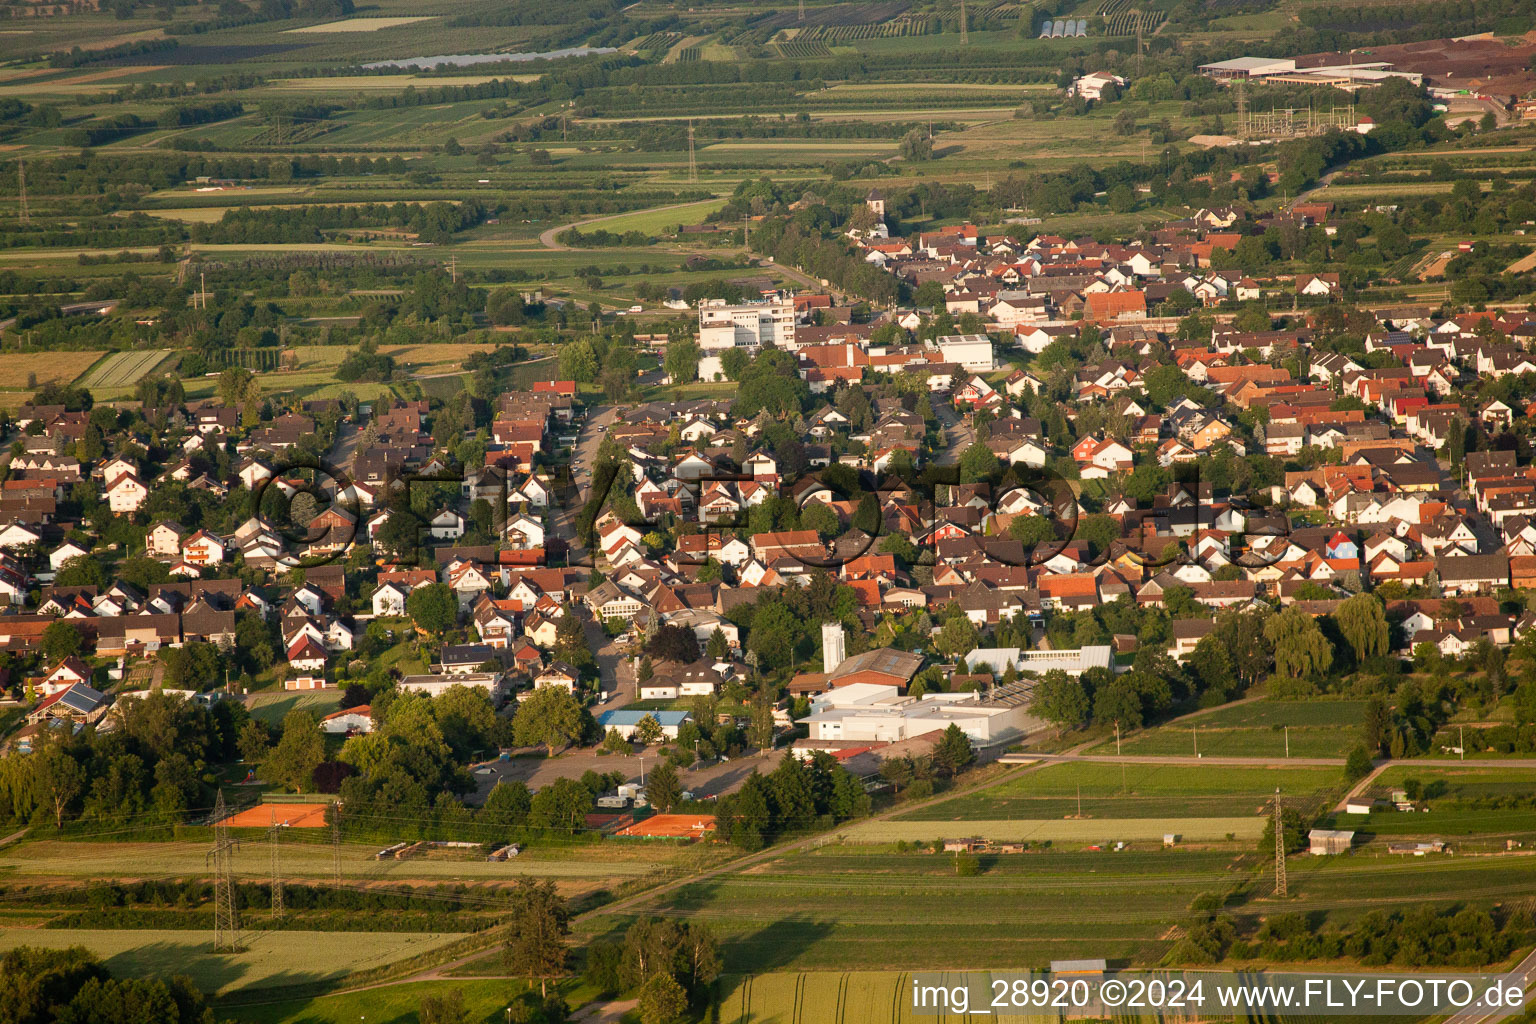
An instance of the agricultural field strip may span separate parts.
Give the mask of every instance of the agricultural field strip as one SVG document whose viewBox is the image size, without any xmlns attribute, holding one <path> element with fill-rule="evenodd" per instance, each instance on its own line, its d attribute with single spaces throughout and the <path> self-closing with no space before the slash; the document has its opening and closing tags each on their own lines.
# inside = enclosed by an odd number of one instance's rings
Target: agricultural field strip
<svg viewBox="0 0 1536 1024">
<path fill-rule="evenodd" d="M 251 930 L 246 932 L 247 949 L 241 953 L 216 958 L 200 955 L 209 952 L 210 938 L 207 930 L 0 929 L 0 951 L 24 945 L 58 948 L 81 944 L 103 957 L 110 970 L 131 975 L 190 974 L 200 986 L 219 993 L 269 980 L 284 984 L 334 979 L 368 967 L 416 955 L 463 938 L 461 933 L 350 932 L 339 942 L 337 933 L 293 930 L 274 933 Z"/>
<path fill-rule="evenodd" d="M 106 388 L 132 386 L 158 366 L 176 353 L 168 349 L 126 351 L 115 353 L 95 366 L 80 382 L 81 386 Z"/>
<path fill-rule="evenodd" d="M 138 877 L 149 875 L 172 877 L 198 877 L 206 874 L 207 842 L 183 842 L 128 844 L 97 843 L 77 844 L 46 842 L 30 843 L 0 855 L 0 872 L 11 878 L 74 877 Z M 345 876 L 358 879 L 471 877 L 478 881 L 513 881 L 520 875 L 557 878 L 594 878 L 645 875 L 658 869 L 659 863 L 623 860 L 598 861 L 521 859 L 508 863 L 442 860 L 372 861 L 372 854 L 387 843 L 347 843 L 342 864 Z M 329 877 L 333 869 L 329 839 L 318 832 L 314 839 L 284 842 L 280 855 L 286 873 L 294 877 Z M 235 852 L 234 867 L 238 874 L 261 878 L 270 872 L 269 852 L 264 845 Z"/>
<path fill-rule="evenodd" d="M 856 842 L 923 841 L 974 836 L 1000 841 L 1102 842 L 1159 840 L 1171 833 L 1192 840 L 1220 840 L 1229 834 L 1242 838 L 1255 838 L 1263 833 L 1264 819 L 1258 816 L 1243 817 L 1183 818 L 1090 818 L 1081 820 L 1037 819 L 931 819 L 888 821 L 843 827 L 838 834 Z"/>
</svg>

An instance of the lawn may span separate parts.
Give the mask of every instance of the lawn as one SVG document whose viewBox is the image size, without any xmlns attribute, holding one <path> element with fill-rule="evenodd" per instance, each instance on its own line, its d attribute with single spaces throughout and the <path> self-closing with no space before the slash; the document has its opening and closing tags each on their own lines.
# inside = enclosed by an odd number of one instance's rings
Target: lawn
<svg viewBox="0 0 1536 1024">
<path fill-rule="evenodd" d="M 1011 819 L 1060 819 L 1078 813 L 1079 794 L 1083 816 L 1104 819 L 1138 819 L 1237 818 L 1261 814 L 1277 787 L 1292 798 L 1342 787 L 1342 774 L 1336 769 L 1131 764 L 1121 765 L 1092 762 L 1051 764 L 1012 776 L 988 788 L 924 806 L 900 816 L 898 821 L 993 821 Z"/>
<path fill-rule="evenodd" d="M 252 716 L 270 724 L 279 725 L 287 714 L 296 710 L 307 710 L 318 718 L 337 709 L 342 695 L 338 689 L 315 691 L 292 691 L 280 690 L 260 692 L 251 695 L 246 704 Z"/>
<path fill-rule="evenodd" d="M 211 993 L 229 994 L 240 990 L 321 982 L 411 957 L 458 940 L 464 936 L 450 933 L 349 932 L 343 936 L 326 932 L 248 930 L 246 952 L 216 956 L 211 950 L 211 934 L 203 931 L 155 930 L 39 929 L 0 928 L 0 950 L 26 945 L 56 948 L 81 944 L 103 958 L 110 970 L 121 976 L 188 974 L 199 987 Z"/>
</svg>

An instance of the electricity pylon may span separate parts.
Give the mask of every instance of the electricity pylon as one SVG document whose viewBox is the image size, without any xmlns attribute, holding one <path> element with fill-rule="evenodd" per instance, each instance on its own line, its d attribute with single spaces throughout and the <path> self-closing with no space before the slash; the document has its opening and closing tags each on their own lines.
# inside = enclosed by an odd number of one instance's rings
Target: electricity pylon
<svg viewBox="0 0 1536 1024">
<path fill-rule="evenodd" d="M 1278 898 L 1287 896 L 1287 885 L 1284 830 L 1280 789 L 1276 787 L 1274 803 L 1275 861 L 1275 894 Z"/>
<path fill-rule="evenodd" d="M 221 790 L 217 796 L 213 814 L 215 845 L 207 858 L 213 864 L 215 913 L 214 934 L 214 953 L 236 953 L 242 950 L 238 909 L 234 888 L 232 867 L 233 853 L 240 841 L 231 837 L 227 821 L 229 817 Z"/>
</svg>

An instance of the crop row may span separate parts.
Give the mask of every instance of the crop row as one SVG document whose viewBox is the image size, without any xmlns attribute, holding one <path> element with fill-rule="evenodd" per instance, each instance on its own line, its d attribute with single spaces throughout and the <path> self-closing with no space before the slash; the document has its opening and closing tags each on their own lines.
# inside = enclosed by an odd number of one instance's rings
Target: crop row
<svg viewBox="0 0 1536 1024">
<path fill-rule="evenodd" d="M 808 58 L 829 57 L 833 54 L 826 43 L 818 40 L 797 40 L 776 44 L 779 55 L 786 58 Z"/>
<path fill-rule="evenodd" d="M 878 38 L 914 36 L 930 34 L 938 30 L 938 19 L 918 17 L 879 24 L 812 26 L 800 31 L 796 41 L 824 40 L 829 42 Z"/>
<path fill-rule="evenodd" d="M 681 38 L 681 33 L 673 32 L 657 32 L 642 38 L 633 45 L 635 49 L 641 51 L 666 51 Z"/>
<path fill-rule="evenodd" d="M 1123 11 L 1108 18 L 1106 33 L 1112 36 L 1126 36 L 1135 35 L 1139 30 L 1145 34 L 1153 33 L 1166 18 L 1166 13 L 1159 11 Z"/>
</svg>

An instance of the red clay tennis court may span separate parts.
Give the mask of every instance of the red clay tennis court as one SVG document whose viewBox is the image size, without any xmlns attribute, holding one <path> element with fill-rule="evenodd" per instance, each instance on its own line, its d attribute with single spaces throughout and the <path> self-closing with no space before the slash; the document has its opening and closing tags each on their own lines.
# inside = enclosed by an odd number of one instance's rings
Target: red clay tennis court
<svg viewBox="0 0 1536 1024">
<path fill-rule="evenodd" d="M 257 805 L 240 812 L 226 820 L 229 826 L 239 828 L 265 828 L 274 824 L 299 828 L 320 828 L 326 826 L 325 813 L 328 803 L 273 803 Z"/>
<path fill-rule="evenodd" d="M 657 814 L 620 830 L 616 835 L 623 836 L 665 838 L 703 838 L 715 831 L 715 819 L 713 815 L 667 814 Z"/>
</svg>

